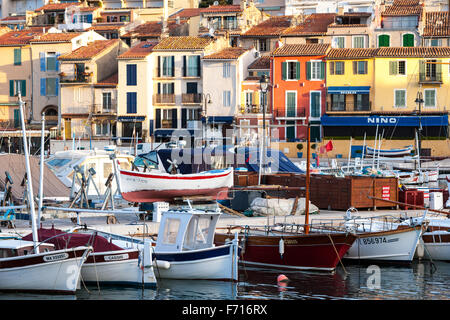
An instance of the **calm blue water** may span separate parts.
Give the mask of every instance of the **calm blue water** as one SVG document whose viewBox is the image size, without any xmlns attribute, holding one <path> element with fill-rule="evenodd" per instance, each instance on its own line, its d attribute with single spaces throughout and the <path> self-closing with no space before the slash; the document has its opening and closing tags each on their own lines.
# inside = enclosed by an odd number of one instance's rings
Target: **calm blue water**
<svg viewBox="0 0 450 320">
<path fill-rule="evenodd" d="M 400 266 L 379 266 L 377 281 L 373 281 L 375 273 L 367 269 L 369 265 L 345 264 L 345 270 L 340 266 L 335 274 L 330 274 L 290 271 L 281 271 L 270 269 L 240 267 L 240 281 L 234 284 L 226 282 L 212 281 L 198 281 L 162 280 L 157 289 L 149 289 L 106 287 L 100 287 L 100 291 L 96 286 L 83 287 L 73 296 L 55 296 L 31 294 L 0 294 L 0 299 L 29 300 L 53 299 L 62 300 L 66 299 L 71 300 L 247 300 L 260 299 L 283 300 L 313 299 L 328 300 L 450 300 L 450 263 L 442 262 L 435 262 L 436 270 L 432 273 L 432 269 L 427 261 L 420 262 L 416 261 L 410 265 Z M 277 276 L 283 272 L 290 280 L 286 286 L 279 286 L 276 280 Z"/>
</svg>

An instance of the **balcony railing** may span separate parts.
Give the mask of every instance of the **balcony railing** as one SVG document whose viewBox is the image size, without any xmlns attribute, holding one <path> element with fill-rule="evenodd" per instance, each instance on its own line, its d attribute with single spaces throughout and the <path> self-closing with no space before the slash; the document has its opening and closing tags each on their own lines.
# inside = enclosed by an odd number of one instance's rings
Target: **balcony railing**
<svg viewBox="0 0 450 320">
<path fill-rule="evenodd" d="M 261 105 L 253 104 L 243 104 L 245 105 L 241 105 L 241 113 L 252 114 L 263 113 L 263 109 Z M 267 110 L 266 111 L 267 113 Z"/>
<path fill-rule="evenodd" d="M 182 103 L 185 104 L 200 104 L 202 101 L 202 94 L 200 93 L 183 93 L 182 96 Z"/>
<path fill-rule="evenodd" d="M 59 74 L 60 76 L 60 82 L 63 83 L 89 83 L 92 81 L 92 77 L 93 73 L 91 72 L 87 72 L 75 74 L 67 75 L 63 72 Z"/>
<path fill-rule="evenodd" d="M 421 83 L 442 83 L 442 72 L 435 72 L 433 73 L 419 73 L 418 76 L 418 82 Z"/>
<path fill-rule="evenodd" d="M 352 102 L 334 102 L 336 103 L 327 102 L 327 108 L 326 110 L 331 112 L 348 111 L 346 112 L 355 111 L 371 111 L 371 102 L 368 102 L 368 104 L 360 104 Z"/>
<path fill-rule="evenodd" d="M 88 114 L 91 112 L 92 108 L 90 107 L 62 107 L 61 113 L 64 114 Z"/>
<path fill-rule="evenodd" d="M 290 112 L 286 112 L 286 110 L 282 110 L 276 109 L 278 110 L 274 110 L 274 114 L 275 118 L 294 118 L 292 119 L 298 118 L 302 118 L 306 117 L 306 110 L 304 109 L 296 110 L 296 112 L 294 113 Z"/>
<path fill-rule="evenodd" d="M 160 78 L 171 78 L 175 77 L 175 70 L 171 68 L 165 68 L 167 69 L 160 68 L 156 68 L 156 73 L 155 77 Z"/>
<path fill-rule="evenodd" d="M 113 113 L 117 113 L 117 101 L 116 99 L 112 99 L 110 103 L 103 104 L 96 104 L 94 105 L 94 109 L 95 113 L 104 113 L 108 114 Z"/>
<path fill-rule="evenodd" d="M 183 77 L 200 77 L 200 73 L 201 69 L 198 67 L 183 67 L 182 69 L 182 73 Z"/>
<path fill-rule="evenodd" d="M 153 97 L 153 103 L 156 104 L 175 104 L 175 94 L 155 94 Z"/>
</svg>

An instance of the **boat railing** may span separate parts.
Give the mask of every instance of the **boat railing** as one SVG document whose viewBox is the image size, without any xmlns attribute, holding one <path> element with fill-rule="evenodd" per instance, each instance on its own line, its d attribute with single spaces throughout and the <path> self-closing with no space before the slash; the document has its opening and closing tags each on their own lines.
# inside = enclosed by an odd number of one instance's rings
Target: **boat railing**
<svg viewBox="0 0 450 320">
<path fill-rule="evenodd" d="M 367 232 L 374 232 L 384 230 L 390 230 L 397 229 L 398 225 L 402 222 L 399 217 L 396 217 L 392 215 L 384 215 L 382 216 L 377 216 L 361 218 L 361 217 L 344 218 L 326 219 L 312 219 L 311 224 L 316 226 L 318 225 L 322 226 L 323 229 L 327 227 L 340 229 L 360 231 Z"/>
</svg>

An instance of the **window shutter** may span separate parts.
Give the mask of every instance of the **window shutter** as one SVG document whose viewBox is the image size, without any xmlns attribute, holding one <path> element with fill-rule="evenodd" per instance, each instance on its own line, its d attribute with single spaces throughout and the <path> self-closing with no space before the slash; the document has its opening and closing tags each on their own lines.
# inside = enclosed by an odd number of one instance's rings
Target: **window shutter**
<svg viewBox="0 0 450 320">
<path fill-rule="evenodd" d="M 201 75 L 201 61 L 200 56 L 197 56 L 197 76 L 200 77 Z"/>
<path fill-rule="evenodd" d="M 320 79 L 323 79 L 321 80 L 325 79 L 325 72 L 326 64 L 323 60 L 321 63 L 321 70 Z"/>
<path fill-rule="evenodd" d="M 171 56 L 171 75 L 173 78 L 174 74 L 174 69 L 175 71 L 174 64 L 174 56 Z"/>
<path fill-rule="evenodd" d="M 157 70 L 158 68 L 157 72 L 157 76 L 160 77 L 161 75 L 161 56 L 158 56 L 157 59 L 157 66 L 158 64 Z"/>
<path fill-rule="evenodd" d="M 396 61 L 389 61 L 389 74 L 391 75 L 395 75 L 397 74 L 397 70 Z"/>
<path fill-rule="evenodd" d="M 20 80 L 20 86 L 21 96 L 24 97 L 26 96 L 26 80 Z"/>
<path fill-rule="evenodd" d="M 14 51 L 14 65 L 21 65 L 21 49 L 19 48 L 15 48 Z"/>
<path fill-rule="evenodd" d="M 93 14 L 89 14 L 88 16 L 87 14 L 87 23 L 92 23 L 93 18 L 92 15 Z"/>
<path fill-rule="evenodd" d="M 56 80 L 55 83 L 55 95 L 58 96 L 59 94 L 59 79 L 58 77 L 54 79 Z"/>
<path fill-rule="evenodd" d="M 333 62 L 329 62 L 329 71 L 330 75 L 334 75 L 334 69 L 335 63 Z"/>
<path fill-rule="evenodd" d="M 177 109 L 172 109 L 172 128 L 178 128 L 177 125 Z"/>
<path fill-rule="evenodd" d="M 40 81 L 40 95 L 42 96 L 46 96 L 46 78 L 41 78 Z"/>
<path fill-rule="evenodd" d="M 184 54 L 183 59 L 183 77 L 186 77 L 187 71 L 187 64 L 186 57 Z"/>
<path fill-rule="evenodd" d="M 368 74 L 368 61 L 364 61 L 363 63 L 364 69 L 364 73 L 362 74 Z"/>
<path fill-rule="evenodd" d="M 357 61 L 353 61 L 353 74 L 357 74 Z"/>
<path fill-rule="evenodd" d="M 287 62 L 282 62 L 282 80 L 286 80 L 287 78 Z"/>
<path fill-rule="evenodd" d="M 299 80 L 300 78 L 300 62 L 296 62 L 296 80 Z"/>
<path fill-rule="evenodd" d="M 187 110 L 186 108 L 182 108 L 181 111 L 181 128 L 187 128 Z"/>
<path fill-rule="evenodd" d="M 436 60 L 437 64 L 436 62 L 436 73 L 437 77 L 439 77 L 442 71 L 442 63 L 441 65 L 442 61 L 440 60 Z"/>
<path fill-rule="evenodd" d="M 10 86 L 10 96 L 13 97 L 14 95 L 14 80 L 10 80 L 9 82 Z"/>
<path fill-rule="evenodd" d="M 161 109 L 156 109 L 155 112 L 155 128 L 160 128 L 161 126 Z"/>
<path fill-rule="evenodd" d="M 307 80 L 309 80 L 311 79 L 311 62 L 308 61 L 306 64 L 307 78 L 306 76 Z"/>
<path fill-rule="evenodd" d="M 59 52 L 57 53 L 56 54 L 56 63 L 55 61 L 56 65 L 56 71 L 59 72 L 60 70 L 60 63 L 58 59 L 61 54 Z"/>
<path fill-rule="evenodd" d="M 46 70 L 45 52 L 40 52 L 40 71 L 41 71 L 45 72 Z"/>
</svg>

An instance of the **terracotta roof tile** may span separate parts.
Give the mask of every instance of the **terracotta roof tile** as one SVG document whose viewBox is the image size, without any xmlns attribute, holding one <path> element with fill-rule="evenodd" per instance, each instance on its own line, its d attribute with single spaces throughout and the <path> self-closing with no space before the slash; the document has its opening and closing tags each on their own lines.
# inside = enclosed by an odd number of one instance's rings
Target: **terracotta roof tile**
<svg viewBox="0 0 450 320">
<path fill-rule="evenodd" d="M 377 52 L 378 48 L 334 48 L 329 51 L 327 55 L 327 59 L 331 60 L 336 59 L 354 59 L 369 58 L 374 57 Z"/>
<path fill-rule="evenodd" d="M 11 31 L 0 36 L 0 46 L 22 45 L 30 44 L 30 40 L 31 40 L 38 36 L 42 35 L 42 31 L 38 32 L 30 30 L 22 30 L 20 31 Z"/>
<path fill-rule="evenodd" d="M 440 11 L 438 12 L 427 12 L 425 16 L 425 24 L 423 32 L 424 37 L 444 37 L 450 36 L 450 25 L 449 21 L 450 16 L 448 12 L 444 11 Z"/>
<path fill-rule="evenodd" d="M 35 10 L 35 12 L 46 11 L 64 11 L 66 8 L 74 5 L 77 6 L 81 5 L 81 3 L 77 2 L 64 2 L 62 3 L 53 3 L 45 5 Z"/>
<path fill-rule="evenodd" d="M 274 50 L 272 54 L 274 56 L 306 56 L 325 55 L 330 47 L 330 44 L 285 44 L 280 47 Z"/>
<path fill-rule="evenodd" d="M 283 32 L 283 36 L 308 35 L 326 34 L 328 26 L 333 23 L 336 15 L 335 13 L 316 13 L 307 16 L 303 22 L 296 26 L 290 28 Z"/>
<path fill-rule="evenodd" d="M 419 58 L 424 57 L 450 57 L 450 47 L 385 47 L 383 48 L 378 48 L 376 56 L 379 57 L 415 57 Z"/>
<path fill-rule="evenodd" d="M 116 71 L 116 73 L 96 83 L 96 84 L 93 86 L 100 87 L 107 86 L 105 87 L 113 86 L 117 86 L 118 84 L 118 74 Z"/>
<path fill-rule="evenodd" d="M 242 37 L 266 36 L 272 36 L 277 37 L 283 33 L 286 29 L 290 28 L 292 16 L 274 16 L 266 20 L 251 28 L 242 35 Z"/>
<path fill-rule="evenodd" d="M 246 48 L 236 47 L 230 47 L 228 48 L 222 49 L 222 50 L 209 55 L 203 57 L 203 59 L 237 59 L 243 54 L 250 49 Z"/>
<path fill-rule="evenodd" d="M 139 25 L 131 31 L 121 36 L 121 38 L 127 38 L 158 37 L 161 35 L 162 31 L 162 23 L 158 21 L 150 21 L 152 22 L 147 22 L 140 25 Z M 178 27 L 179 25 L 174 21 L 168 21 L 168 26 L 169 32 Z M 183 22 L 179 22 L 182 24 L 186 23 L 184 20 Z"/>
<path fill-rule="evenodd" d="M 124 24 L 126 23 L 98 23 L 94 24 L 92 24 L 92 26 L 86 30 L 102 31 L 117 30 L 118 30 L 126 25 Z"/>
<path fill-rule="evenodd" d="M 159 42 L 150 42 L 144 41 L 146 42 L 141 42 L 122 54 L 118 56 L 118 59 L 131 59 L 138 58 L 136 59 L 144 58 L 153 52 L 153 47 Z"/>
<path fill-rule="evenodd" d="M 391 6 L 387 6 L 385 10 L 382 14 L 382 16 L 405 16 L 416 15 L 420 16 L 422 15 L 423 7 L 420 2 L 420 0 L 394 0 L 393 4 Z"/>
<path fill-rule="evenodd" d="M 9 16 L 2 19 L 0 21 L 18 21 L 25 20 L 26 18 L 26 16 L 21 15 L 19 16 Z"/>
<path fill-rule="evenodd" d="M 263 56 L 257 59 L 248 66 L 248 69 L 252 70 L 255 69 L 265 70 L 270 69 L 270 57 L 268 56 Z"/>
<path fill-rule="evenodd" d="M 47 33 L 30 40 L 31 43 L 45 43 L 50 42 L 48 43 L 61 42 L 69 42 L 74 38 L 82 34 L 81 32 L 71 32 L 67 33 L 64 32 L 60 33 Z"/>
<path fill-rule="evenodd" d="M 185 9 L 169 16 L 169 19 L 175 19 L 176 17 L 180 17 L 180 19 L 187 19 L 195 16 L 199 16 L 201 13 L 201 9 L 199 8 L 185 8 Z"/>
<path fill-rule="evenodd" d="M 203 8 L 201 9 L 201 13 L 213 13 L 232 12 L 240 12 L 242 11 L 240 5 L 217 5 L 215 6 L 213 5 L 207 8 Z"/>
<path fill-rule="evenodd" d="M 159 44 L 154 47 L 154 50 L 200 50 L 206 48 L 214 40 L 209 37 L 182 36 L 178 37 L 169 37 L 161 40 Z"/>
<path fill-rule="evenodd" d="M 94 57 L 99 54 L 103 51 L 119 42 L 119 39 L 113 39 L 109 40 L 98 40 L 88 44 L 87 46 L 83 46 L 69 53 L 60 56 L 58 60 L 88 60 Z"/>
</svg>

